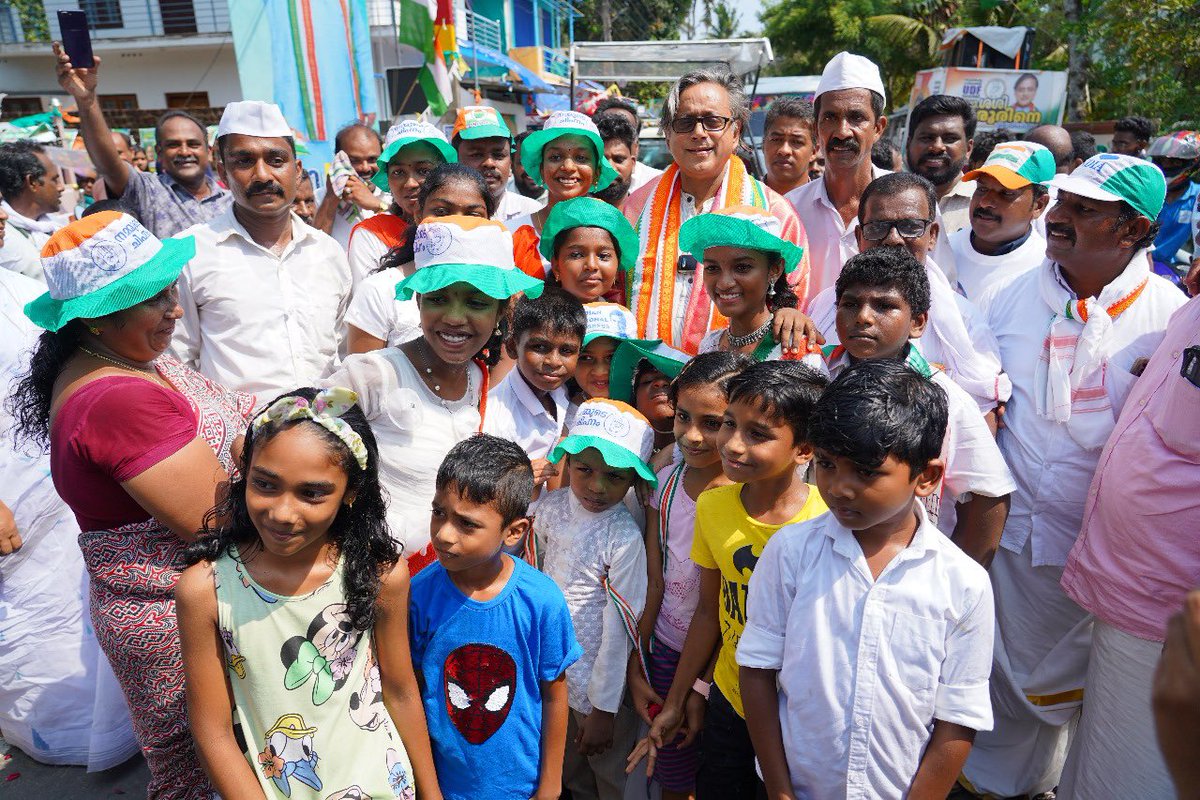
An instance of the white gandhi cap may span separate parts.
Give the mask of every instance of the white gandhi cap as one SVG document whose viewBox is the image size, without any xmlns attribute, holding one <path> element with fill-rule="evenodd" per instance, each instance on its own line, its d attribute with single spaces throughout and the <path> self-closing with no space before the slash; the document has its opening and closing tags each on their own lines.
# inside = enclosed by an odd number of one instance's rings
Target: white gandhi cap
<svg viewBox="0 0 1200 800">
<path fill-rule="evenodd" d="M 277 105 L 261 101 L 250 100 L 232 102 L 226 105 L 218 126 L 217 137 L 219 138 L 228 134 L 238 134 L 259 137 L 291 137 L 295 135 Z"/>
<path fill-rule="evenodd" d="M 822 73 L 814 98 L 826 92 L 848 89 L 866 89 L 878 94 L 886 100 L 886 93 L 878 66 L 870 60 L 862 56 L 843 51 L 834 56 L 826 65 Z"/>
</svg>

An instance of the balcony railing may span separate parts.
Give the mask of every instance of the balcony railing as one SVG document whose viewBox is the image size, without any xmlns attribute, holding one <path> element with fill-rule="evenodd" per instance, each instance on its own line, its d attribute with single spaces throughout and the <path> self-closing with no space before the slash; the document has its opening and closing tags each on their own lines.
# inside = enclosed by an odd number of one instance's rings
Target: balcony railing
<svg viewBox="0 0 1200 800">
<path fill-rule="evenodd" d="M 548 48 L 543 48 L 543 66 L 545 73 L 558 76 L 565 79 L 570 77 L 570 63 L 569 58 L 560 51 Z"/>
<path fill-rule="evenodd" d="M 43 0 L 41 10 L 34 4 L 26 4 L 22 12 L 12 3 L 0 1 L 0 43 L 44 42 L 60 38 L 57 10 L 81 10 L 87 13 L 93 41 L 133 38 L 147 38 L 174 35 L 224 34 L 231 31 L 227 0 Z"/>
<path fill-rule="evenodd" d="M 466 8 L 460 6 L 455 9 L 455 25 L 458 38 L 498 52 L 504 52 L 503 41 L 500 23 Z"/>
</svg>

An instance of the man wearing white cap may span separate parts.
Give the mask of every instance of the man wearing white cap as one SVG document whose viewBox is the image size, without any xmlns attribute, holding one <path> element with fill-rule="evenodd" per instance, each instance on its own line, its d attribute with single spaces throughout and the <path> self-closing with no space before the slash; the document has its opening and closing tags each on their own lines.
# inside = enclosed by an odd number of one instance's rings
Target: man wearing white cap
<svg viewBox="0 0 1200 800">
<path fill-rule="evenodd" d="M 1046 259 L 1037 267 L 984 291 L 977 301 L 999 343 L 1002 361 L 1013 387 L 998 440 L 1017 485 L 991 573 L 996 605 L 997 632 L 991 686 L 996 728 L 978 734 L 963 774 L 976 792 L 1003 797 L 1043 794 L 1057 786 L 1084 692 L 1096 689 L 1087 677 L 1093 619 L 1060 585 L 1067 557 L 1080 532 L 1090 484 L 1104 446 L 1144 364 L 1162 341 L 1169 318 L 1186 300 L 1176 287 L 1151 271 L 1149 257 L 1167 187 L 1161 171 L 1144 160 L 1109 153 L 1092 157 L 1070 174 L 1052 178 L 1059 197 L 1047 215 Z M 1067 792 L 1060 796 L 1079 798 L 1161 796 L 1153 793 L 1100 790 Z"/>
<path fill-rule="evenodd" d="M 343 318 L 352 285 L 345 252 L 331 237 L 301 222 L 291 211 L 299 170 L 291 130 L 277 106 L 259 101 L 242 101 L 228 104 L 220 122 L 216 144 L 219 176 L 230 188 L 234 200 L 231 208 L 210 221 L 187 230 L 196 239 L 196 255 L 179 277 L 180 303 L 184 313 L 176 329 L 172 349 L 179 359 L 221 384 L 255 394 L 263 402 L 285 390 L 312 384 L 337 365 Z"/>
<path fill-rule="evenodd" d="M 872 147 L 886 129 L 887 119 L 884 115 L 885 91 L 878 67 L 865 57 L 841 51 L 825 66 L 814 99 L 817 134 L 826 165 L 822 178 L 793 190 L 786 195 L 803 224 L 808 236 L 808 255 L 811 265 L 808 299 L 834 284 L 844 261 L 857 252 L 854 234 L 860 196 L 873 179 L 888 172 L 874 166 L 870 159 Z"/>
</svg>

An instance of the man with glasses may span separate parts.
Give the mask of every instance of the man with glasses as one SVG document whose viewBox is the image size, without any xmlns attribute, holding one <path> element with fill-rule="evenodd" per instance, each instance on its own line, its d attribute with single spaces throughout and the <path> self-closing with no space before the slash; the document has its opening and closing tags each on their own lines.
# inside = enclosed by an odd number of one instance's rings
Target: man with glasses
<svg viewBox="0 0 1200 800">
<path fill-rule="evenodd" d="M 1095 692 L 1088 665 L 1093 619 L 1060 585 L 1067 559 L 1081 529 L 1090 485 L 1104 447 L 1145 363 L 1162 340 L 1170 317 L 1186 299 L 1169 281 L 1151 273 L 1149 254 L 1167 189 L 1161 170 L 1143 160 L 1107 152 L 1089 159 L 1069 175 L 1056 174 L 1057 200 L 1046 216 L 1046 259 L 1036 268 L 984 292 L 977 302 L 996 337 L 1013 389 L 998 439 L 1017 485 L 991 574 L 996 604 L 997 634 L 991 685 L 996 728 L 978 734 L 963 773 L 978 793 L 1001 797 L 1036 795 L 1058 787 L 1065 756 L 1085 692 Z M 1061 797 L 1163 797 L 1149 785 L 1098 786 L 1089 783 L 1082 791 L 1071 791 L 1065 783 Z M 1121 678 L 1104 690 L 1124 697 L 1129 680 Z M 1154 582 L 1156 575 L 1139 570 L 1140 579 Z"/>
<path fill-rule="evenodd" d="M 857 253 L 853 229 L 863 191 L 873 179 L 887 173 L 871 164 L 872 147 L 886 129 L 887 119 L 884 115 L 885 91 L 878 67 L 865 57 L 843 52 L 835 56 L 825 67 L 814 99 L 817 134 L 826 163 L 823 177 L 793 190 L 786 195 L 803 224 L 809 239 L 808 255 L 812 266 L 808 298 L 833 286 L 845 260 Z"/>
<path fill-rule="evenodd" d="M 994 429 L 996 407 L 1008 399 L 1011 388 L 1003 372 L 994 339 L 985 322 L 969 301 L 954 292 L 941 270 L 930 256 L 938 237 L 936 194 L 932 185 L 925 179 L 910 173 L 888 173 L 871 182 L 863 192 L 853 233 L 856 251 L 885 246 L 904 247 L 925 267 L 930 285 L 929 321 L 921 342 L 922 352 L 930 362 L 940 364 L 949 376 L 974 398 Z M 830 344 L 837 344 L 835 294 L 834 285 L 813 297 L 809 312 L 815 325 Z"/>
<path fill-rule="evenodd" d="M 642 248 L 626 288 L 629 306 L 636 317 L 639 337 L 660 339 L 690 354 L 695 354 L 704 335 L 714 327 L 715 308 L 696 275 L 696 260 L 678 249 L 678 227 L 693 215 L 736 206 L 750 206 L 768 211 L 781 221 L 782 237 L 806 249 L 806 259 L 788 276 L 801 300 L 807 292 L 807 242 L 802 226 L 787 201 L 749 173 L 742 161 L 734 153 L 749 119 L 749 103 L 739 78 L 727 71 L 706 69 L 687 73 L 672 88 L 663 105 L 662 126 L 674 161 L 661 176 L 627 197 L 623 213 L 638 230 Z"/>
</svg>

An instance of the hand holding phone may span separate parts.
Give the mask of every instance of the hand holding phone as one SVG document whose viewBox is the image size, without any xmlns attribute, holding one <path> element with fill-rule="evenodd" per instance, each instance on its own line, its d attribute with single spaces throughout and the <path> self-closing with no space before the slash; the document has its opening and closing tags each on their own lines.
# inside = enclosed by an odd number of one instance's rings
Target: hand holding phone
<svg viewBox="0 0 1200 800">
<path fill-rule="evenodd" d="M 62 44 L 73 68 L 92 69 L 95 65 L 86 13 L 82 11 L 75 11 L 59 10 L 57 13 Z"/>
</svg>

